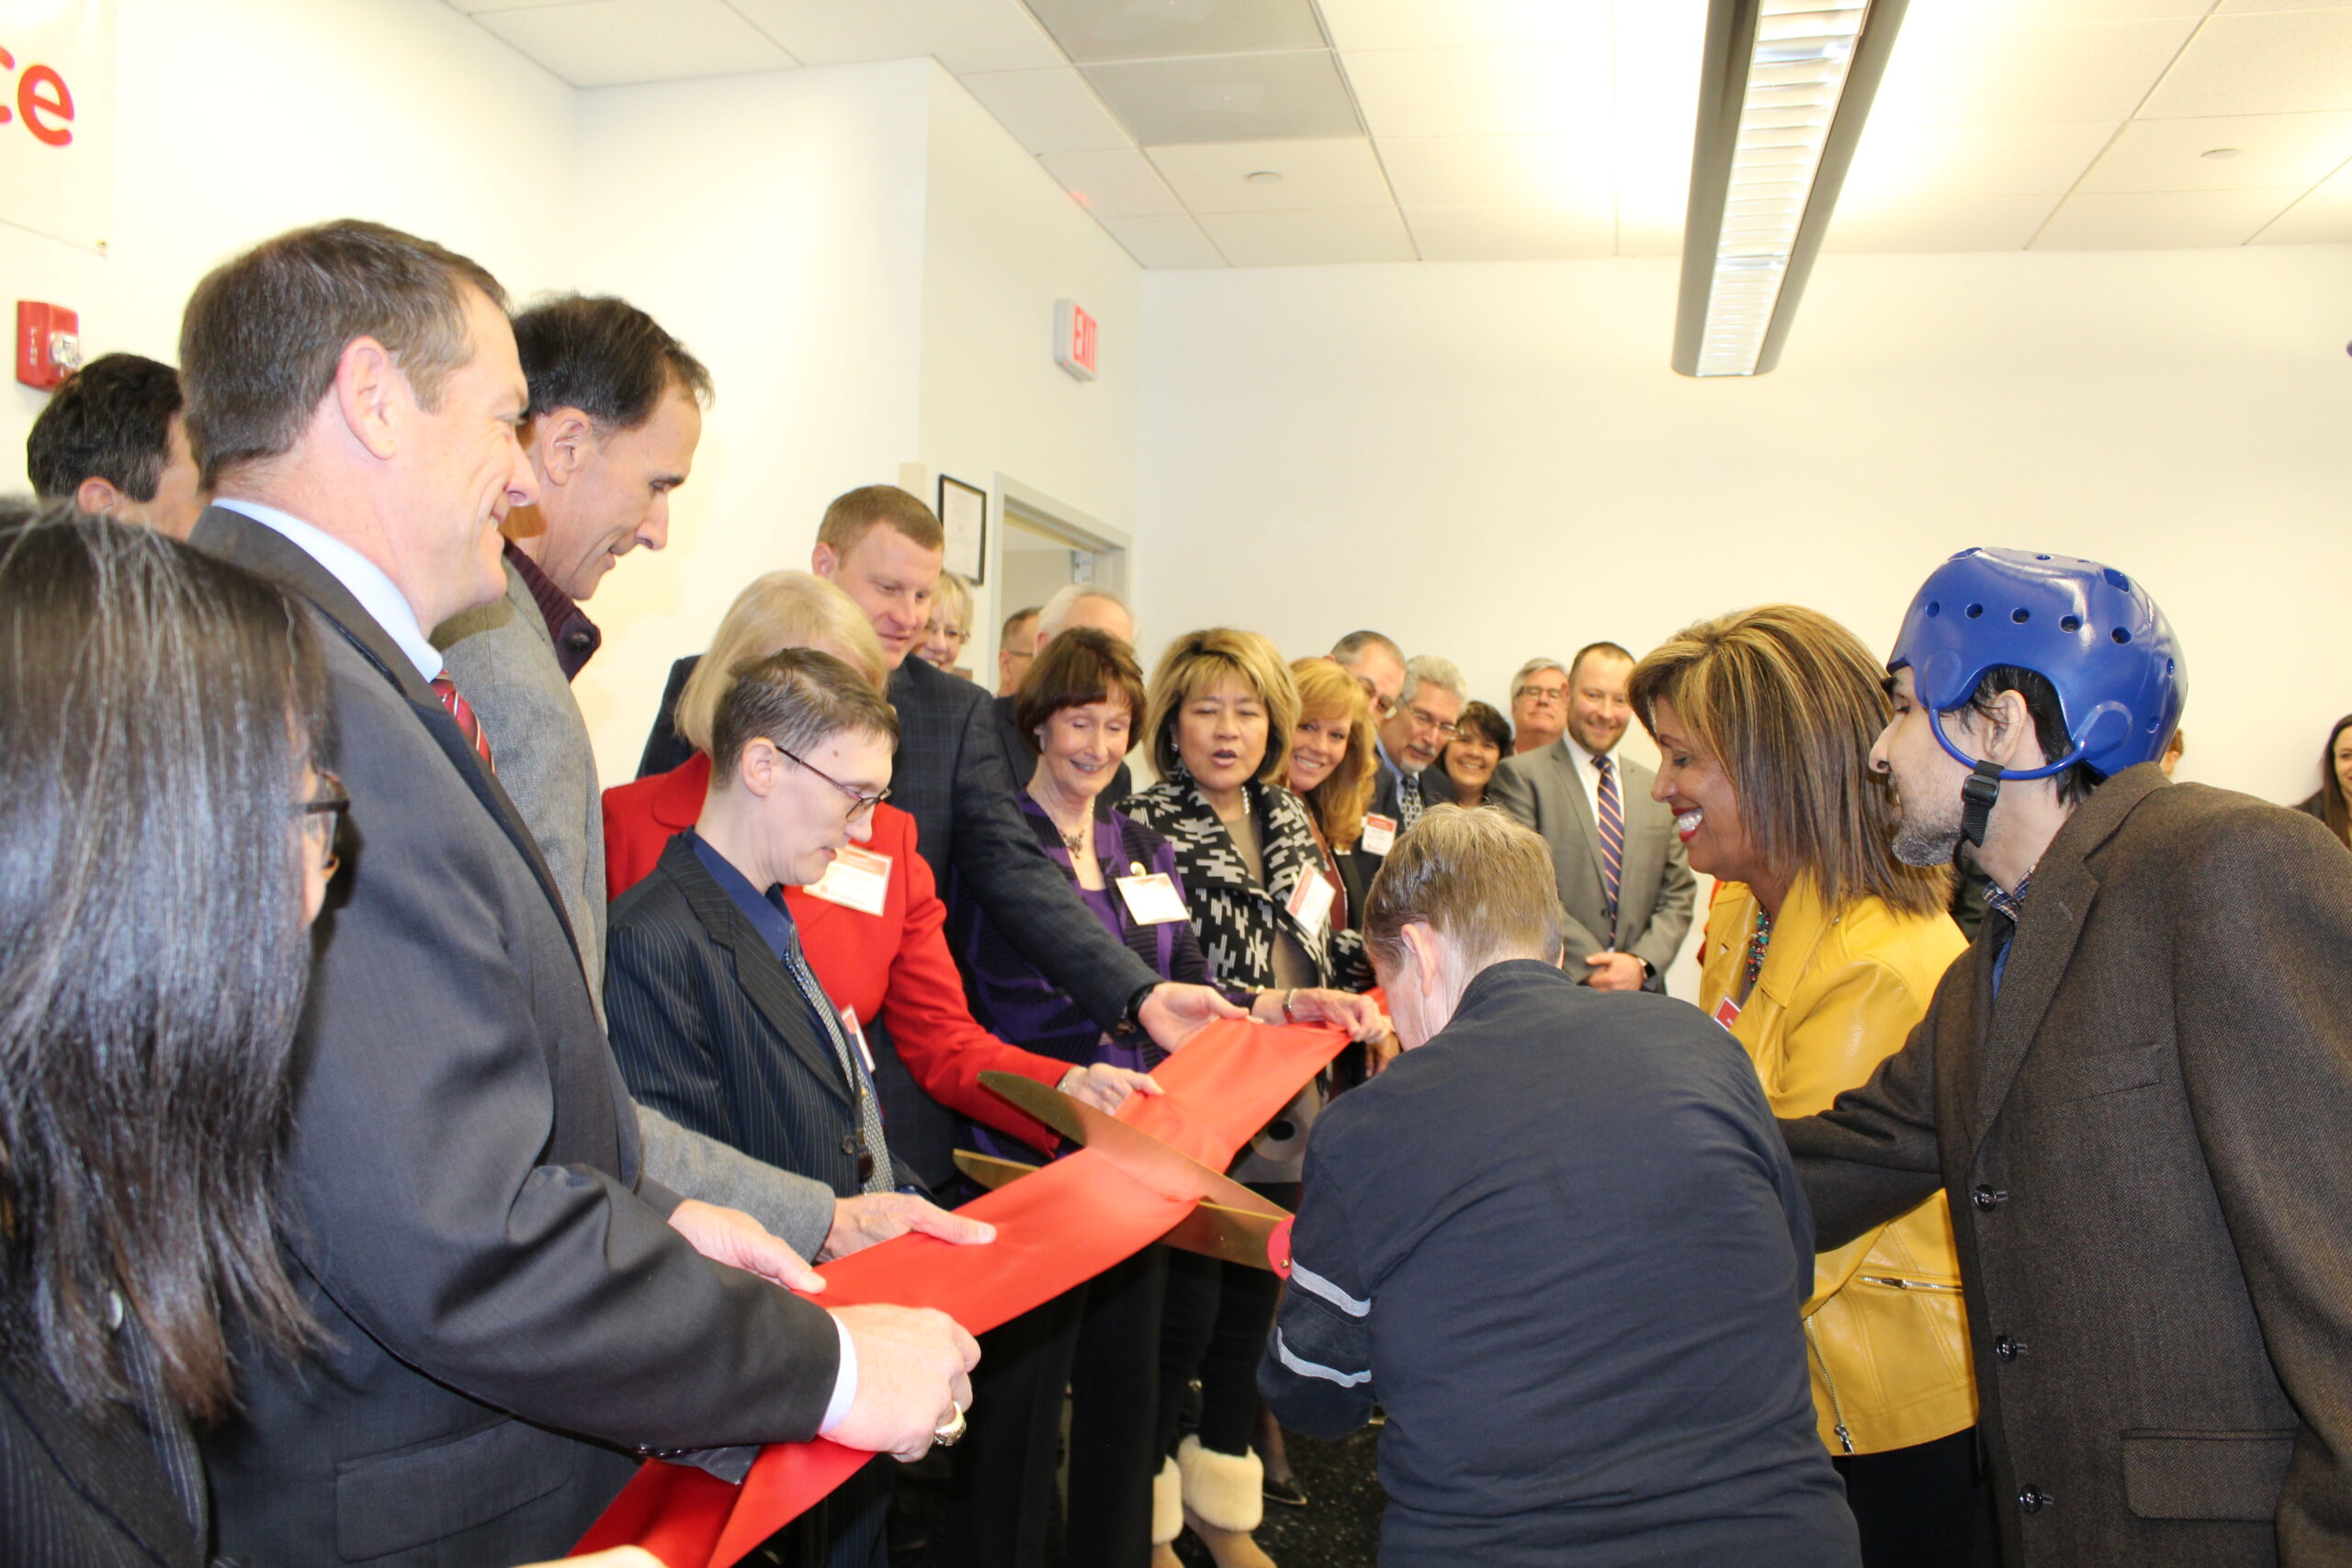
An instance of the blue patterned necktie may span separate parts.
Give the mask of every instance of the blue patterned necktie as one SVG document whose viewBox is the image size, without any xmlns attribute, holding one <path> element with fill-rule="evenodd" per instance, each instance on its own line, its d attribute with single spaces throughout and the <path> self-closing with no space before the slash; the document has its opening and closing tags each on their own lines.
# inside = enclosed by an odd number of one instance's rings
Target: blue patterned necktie
<svg viewBox="0 0 2352 1568">
<path fill-rule="evenodd" d="M 1622 799 L 1612 759 L 1605 754 L 1591 759 L 1600 776 L 1597 794 L 1599 835 L 1601 848 L 1605 901 L 1610 919 L 1609 949 L 1615 951 L 1619 898 L 1622 880 L 1624 832 Z"/>
<path fill-rule="evenodd" d="M 796 928 L 788 932 L 783 961 L 803 998 L 824 1029 L 856 1101 L 859 1143 L 868 1158 L 861 1160 L 861 1188 L 867 1194 L 893 1190 L 894 1176 L 873 1085 L 835 1010 L 808 967 Z"/>
</svg>

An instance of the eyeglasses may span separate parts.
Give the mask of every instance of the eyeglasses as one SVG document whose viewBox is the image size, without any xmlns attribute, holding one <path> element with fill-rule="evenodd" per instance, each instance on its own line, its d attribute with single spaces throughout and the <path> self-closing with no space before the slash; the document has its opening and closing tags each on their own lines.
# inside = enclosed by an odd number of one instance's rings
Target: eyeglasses
<svg viewBox="0 0 2352 1568">
<path fill-rule="evenodd" d="M 335 848 L 349 810 L 350 798 L 338 776 L 325 770 L 316 770 L 317 794 L 313 799 L 295 803 L 292 807 L 307 839 L 319 855 L 322 877 L 331 880 L 339 869 L 339 858 Z"/>
<path fill-rule="evenodd" d="M 1530 684 L 1518 687 L 1513 694 L 1515 700 L 1534 704 L 1556 705 L 1564 704 L 1567 694 L 1565 689 L 1540 687 Z"/>
<path fill-rule="evenodd" d="M 1361 674 L 1352 677 L 1365 694 L 1374 716 L 1379 720 L 1385 721 L 1395 716 L 1399 705 L 1396 700 L 1382 697 L 1372 681 Z"/>
<path fill-rule="evenodd" d="M 1442 721 L 1418 705 L 1408 710 L 1417 728 L 1433 729 L 1441 736 L 1450 739 L 1462 735 L 1462 729 L 1458 724 Z"/>
<path fill-rule="evenodd" d="M 891 792 L 888 787 L 871 795 L 865 794 L 811 764 L 803 758 L 770 739 L 768 743 L 782 755 L 799 765 L 846 796 L 853 803 L 847 817 L 853 820 L 870 812 L 888 797 Z"/>
</svg>

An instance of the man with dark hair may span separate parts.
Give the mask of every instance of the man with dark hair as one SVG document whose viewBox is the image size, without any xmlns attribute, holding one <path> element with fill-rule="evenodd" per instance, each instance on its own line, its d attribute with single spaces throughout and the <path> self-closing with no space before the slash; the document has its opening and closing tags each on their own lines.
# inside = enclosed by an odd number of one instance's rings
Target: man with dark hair
<svg viewBox="0 0 2352 1568">
<path fill-rule="evenodd" d="M 1018 610 L 1006 619 L 1001 629 L 998 657 L 1000 674 L 999 697 L 1015 696 L 1037 649 L 1037 626 L 1041 607 L 1032 605 Z"/>
<path fill-rule="evenodd" d="M 1748 1568 L 1859 1568 L 1856 1529 L 1815 1422 L 1799 1309 L 1814 1283 L 1812 1223 L 1757 1076 L 1736 1043 L 1691 1008 L 1579 988 L 1558 967 L 1563 926 L 1545 845 L 1500 814 L 1441 805 L 1400 840 L 1373 884 L 1363 931 L 1405 1051 L 1382 1075 L 1334 1100 L 1313 1128 L 1283 1303 L 1259 1372 L 1259 1387 L 1283 1425 L 1335 1440 L 1386 1407 L 1378 1469 L 1388 1500 L 1378 1560 L 1387 1568 L 1739 1563 Z"/>
<path fill-rule="evenodd" d="M 1171 1051 L 1210 1021 L 1241 1014 L 1210 987 L 1166 982 L 1106 931 L 1039 846 L 1021 814 L 987 690 L 907 656 L 923 629 L 944 560 L 945 536 L 939 520 L 921 499 L 896 486 L 872 485 L 847 491 L 828 504 L 812 553 L 811 570 L 841 587 L 868 617 L 893 669 L 888 695 L 900 720 L 893 801 L 917 819 L 919 850 L 941 886 L 978 900 L 1029 961 L 1060 986 L 1105 1029 L 1116 1032 L 1143 1032 Z M 867 1023 L 894 1149 L 936 1190 L 957 1179 L 952 1158 L 959 1131 L 955 1115 L 916 1084 L 882 1029 Z M 692 753 L 674 739 L 673 706 L 695 660 L 677 661 L 640 773 L 673 768 Z"/>
<path fill-rule="evenodd" d="M 539 491 L 537 504 L 513 508 L 503 525 L 505 592 L 499 600 L 446 621 L 433 636 L 494 748 L 500 784 L 531 830 L 561 895 L 594 997 L 602 1001 L 606 910 L 601 794 L 592 742 L 570 684 L 602 639 L 582 606 L 617 559 L 638 547 L 659 550 L 667 543 L 669 495 L 687 479 L 713 384 L 706 367 L 647 313 L 617 298 L 571 295 L 536 305 L 513 322 L 531 406 L 522 441 Z M 646 1174 L 665 1188 L 750 1213 L 803 1258 L 835 1257 L 912 1227 L 958 1241 L 978 1240 L 979 1231 L 915 1197 L 840 1198 L 821 1183 L 763 1162 L 645 1107 L 639 1116 Z"/>
<path fill-rule="evenodd" d="M 92 360 L 58 389 L 33 424 L 27 440 L 27 476 L 42 499 L 72 500 L 79 512 L 154 528 L 175 538 L 186 538 L 204 506 L 198 477 L 181 415 L 182 395 L 177 373 L 169 366 L 135 355 L 115 352 Z"/>
<path fill-rule="evenodd" d="M 492 742 L 422 629 L 494 599 L 503 588 L 498 524 L 539 494 L 516 434 L 529 399 L 497 281 L 473 262 L 396 231 L 347 220 L 279 236 L 215 269 L 190 299 L 182 340 L 191 441 L 219 495 L 192 542 L 281 581 L 307 601 L 322 633 L 356 844 L 325 930 L 299 1048 L 305 1065 L 288 1139 L 288 1242 L 319 1348 L 303 1360 L 241 1354 L 241 1413 L 205 1439 L 221 1554 L 267 1562 L 393 1559 L 472 1568 L 564 1551 L 630 1475 L 638 1453 L 831 1436 L 858 1447 L 918 1453 L 967 1398 L 972 1342 L 942 1315 L 882 1307 L 826 1312 L 780 1288 L 815 1276 L 749 1216 L 680 1197 L 642 1176 L 635 1111 L 621 1089 L 553 878 L 493 773 Z M 706 1457 L 738 1475 L 749 1454 Z"/>
<path fill-rule="evenodd" d="M 2343 1004 L 2352 938 L 2352 863 L 2301 814 L 2210 786 L 2167 783 L 2157 763 L 2186 695 L 2185 654 L 2151 595 L 2124 573 L 2085 559 L 2013 550 L 1969 549 L 1939 566 L 1913 601 L 1888 661 L 1894 712 L 1871 759 L 1901 802 L 1895 852 L 1912 864 L 1942 864 L 1971 842 L 1990 879 L 1989 913 L 1901 1051 L 1819 1116 L 1781 1122 L 1826 1247 L 1841 1246 L 1942 1190 L 1952 1210 L 1982 1408 L 1979 1429 L 2000 1512 L 2003 1561 L 2018 1568 L 2184 1568 L 2352 1562 L 2352 1301 L 2343 1284 L 2352 1239 L 2352 1019 Z"/>
<path fill-rule="evenodd" d="M 1632 718 L 1628 683 L 1636 660 L 1614 642 L 1595 642 L 1578 650 L 1567 668 L 1565 732 L 1548 746 L 1503 760 L 1488 784 L 1487 801 L 1540 834 L 1553 849 L 1559 896 L 1567 913 L 1566 966 L 1597 988 L 1665 990 L 1664 976 L 1690 931 L 1696 885 L 1670 812 L 1651 795 L 1656 775 L 1647 768 L 1615 753 Z"/>
</svg>

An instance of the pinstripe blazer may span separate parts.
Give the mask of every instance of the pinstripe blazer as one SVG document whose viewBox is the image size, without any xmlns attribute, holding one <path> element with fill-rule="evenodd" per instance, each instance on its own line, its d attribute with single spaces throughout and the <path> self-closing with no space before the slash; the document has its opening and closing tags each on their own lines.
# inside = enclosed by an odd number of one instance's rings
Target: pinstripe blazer
<svg viewBox="0 0 2352 1568">
<path fill-rule="evenodd" d="M 1159 978 L 1101 927 L 1022 820 L 990 695 L 986 688 L 909 657 L 891 676 L 888 696 L 902 722 L 892 785 L 891 801 L 917 818 L 919 851 L 931 865 L 936 885 L 977 898 L 1028 962 L 1070 995 L 1106 1030 L 1118 1025 L 1130 998 Z M 673 704 L 695 661 L 683 659 L 673 669 L 662 709 L 649 737 L 639 774 L 673 768 L 693 753 L 673 729 Z"/>
<path fill-rule="evenodd" d="M 856 1103 L 829 1039 L 822 1037 L 788 971 L 681 833 L 671 840 L 653 871 L 622 896 L 611 910 L 605 998 L 613 1044 L 631 1090 L 638 1099 L 686 1127 L 730 1145 L 761 1160 L 829 1184 L 839 1197 L 859 1193 Z"/>
<path fill-rule="evenodd" d="M 665 1222 L 678 1197 L 639 1178 L 637 1130 L 544 863 L 519 817 L 409 659 L 339 581 L 283 535 L 218 507 L 199 519 L 195 544 L 281 581 L 311 602 L 322 645 L 351 812 L 345 869 L 319 923 L 320 954 L 297 1047 L 303 1064 L 288 1158 L 288 1241 L 304 1302 L 324 1329 L 322 1348 L 298 1362 L 243 1350 L 240 1416 L 204 1435 L 222 1552 L 272 1564 L 340 1559 L 390 1568 L 532 1561 L 565 1551 L 636 1468 L 630 1448 L 680 1449 L 810 1437 L 833 1391 L 840 1341 L 823 1311 L 752 1276 L 705 1260 Z"/>
<path fill-rule="evenodd" d="M 61 1389 L 21 1353 L 31 1337 L 22 1323 L 0 1317 L 0 1338 L 12 1351 L 0 1363 L 0 1561 L 15 1568 L 202 1568 L 209 1521 L 202 1470 L 185 1417 L 161 1388 L 153 1352 L 135 1316 L 127 1314 L 115 1337 L 136 1405 L 109 1407 L 95 1424 L 74 1410 Z"/>
</svg>

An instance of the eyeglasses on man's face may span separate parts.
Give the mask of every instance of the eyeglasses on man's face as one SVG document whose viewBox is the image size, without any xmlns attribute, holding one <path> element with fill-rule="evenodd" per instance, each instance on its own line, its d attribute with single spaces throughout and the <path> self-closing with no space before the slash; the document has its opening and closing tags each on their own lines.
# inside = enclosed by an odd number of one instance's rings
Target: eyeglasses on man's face
<svg viewBox="0 0 2352 1568">
<path fill-rule="evenodd" d="M 335 846 L 350 807 L 350 797 L 337 775 L 322 769 L 315 771 L 315 787 L 312 798 L 294 804 L 292 809 L 299 818 L 307 845 L 317 857 L 322 876 L 331 880 L 340 866 Z"/>
<path fill-rule="evenodd" d="M 1400 706 L 1396 700 L 1383 697 L 1372 681 L 1366 676 L 1356 674 L 1351 677 L 1365 694 L 1376 720 L 1385 721 L 1395 716 Z"/>
<path fill-rule="evenodd" d="M 1564 705 L 1567 696 L 1566 689 L 1527 684 L 1517 688 L 1513 694 L 1515 700 L 1556 706 Z"/>
<path fill-rule="evenodd" d="M 1416 704 L 1408 710 L 1417 729 L 1432 730 L 1448 740 L 1459 737 L 1463 732 L 1458 724 L 1443 720 Z"/>
<path fill-rule="evenodd" d="M 876 793 L 866 794 L 824 772 L 796 753 L 770 739 L 768 743 L 780 754 L 797 764 L 844 795 L 852 803 L 847 818 L 854 820 L 867 814 L 888 797 L 891 792 L 887 786 Z"/>
</svg>

